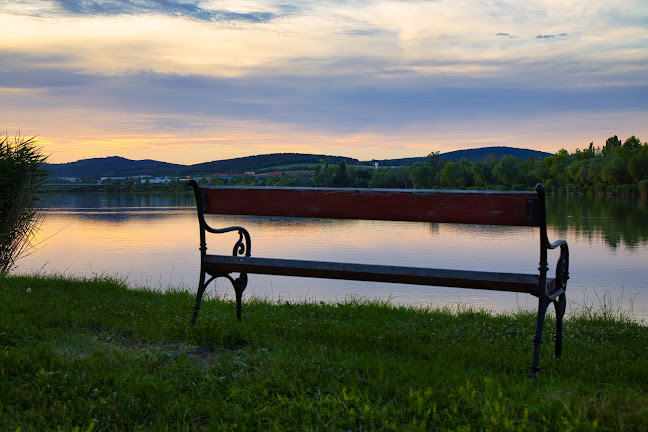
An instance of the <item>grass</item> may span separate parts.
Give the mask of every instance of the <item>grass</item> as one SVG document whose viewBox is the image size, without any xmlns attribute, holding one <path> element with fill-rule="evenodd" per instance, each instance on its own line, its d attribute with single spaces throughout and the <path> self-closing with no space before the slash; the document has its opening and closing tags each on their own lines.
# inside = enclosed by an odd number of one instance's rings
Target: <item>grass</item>
<svg viewBox="0 0 648 432">
<path fill-rule="evenodd" d="M 526 313 L 498 316 L 475 310 L 430 310 L 351 300 L 342 304 L 282 303 L 277 305 L 255 299 L 245 304 L 243 322 L 235 322 L 233 302 L 221 298 L 204 302 L 195 327 L 188 327 L 193 296 L 185 292 L 162 293 L 127 289 L 122 282 L 106 279 L 85 280 L 48 276 L 0 276 L 0 430 L 338 430 L 342 431 L 387 430 L 583 430 L 646 430 L 648 426 L 648 328 L 624 317 L 586 313 L 565 320 L 564 359 L 552 360 L 551 317 L 547 324 L 539 378 L 527 379 L 535 317 Z"/>
</svg>

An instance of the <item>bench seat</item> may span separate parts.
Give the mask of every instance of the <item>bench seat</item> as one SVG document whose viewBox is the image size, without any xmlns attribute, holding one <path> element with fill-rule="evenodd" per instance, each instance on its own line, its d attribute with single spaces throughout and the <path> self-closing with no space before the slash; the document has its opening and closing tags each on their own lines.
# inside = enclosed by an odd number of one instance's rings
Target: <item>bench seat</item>
<svg viewBox="0 0 648 432">
<path fill-rule="evenodd" d="M 300 260 L 238 256 L 206 255 L 203 260 L 206 272 L 213 276 L 221 276 L 234 272 L 273 275 L 380 282 L 479 289 L 526 293 L 538 295 L 539 276 L 530 274 L 491 272 L 382 265 Z M 547 278 L 547 287 L 551 289 L 555 279 Z"/>
</svg>

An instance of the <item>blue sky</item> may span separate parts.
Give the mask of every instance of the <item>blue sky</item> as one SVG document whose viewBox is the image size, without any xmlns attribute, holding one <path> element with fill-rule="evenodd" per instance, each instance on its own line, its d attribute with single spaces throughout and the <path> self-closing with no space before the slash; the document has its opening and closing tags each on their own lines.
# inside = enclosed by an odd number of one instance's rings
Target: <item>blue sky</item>
<svg viewBox="0 0 648 432">
<path fill-rule="evenodd" d="M 351 1 L 283 1 L 21 0 L 0 2 L 0 56 L 0 130 L 38 137 L 54 163 L 110 155 L 188 163 L 275 152 L 309 152 L 342 155 L 363 159 L 422 156 L 431 152 L 500 145 L 551 151 L 603 144 L 608 136 L 648 138 L 648 4 L 644 1 Z"/>
</svg>

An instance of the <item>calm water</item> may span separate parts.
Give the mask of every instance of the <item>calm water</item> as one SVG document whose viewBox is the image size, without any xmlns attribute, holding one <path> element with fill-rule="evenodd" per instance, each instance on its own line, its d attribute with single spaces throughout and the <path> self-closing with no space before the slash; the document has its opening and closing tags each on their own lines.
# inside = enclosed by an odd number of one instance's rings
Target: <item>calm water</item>
<svg viewBox="0 0 648 432">
<path fill-rule="evenodd" d="M 183 197 L 70 193 L 46 195 L 47 209 L 38 239 L 38 250 L 19 261 L 18 273 L 54 272 L 77 276 L 108 275 L 124 278 L 133 286 L 147 286 L 163 290 L 171 286 L 196 290 L 199 269 L 198 228 L 192 195 Z M 537 229 L 444 224 L 237 217 L 210 219 L 212 226 L 244 225 L 252 235 L 252 256 L 291 258 L 530 273 L 536 273 L 539 256 L 539 234 Z M 581 197 L 559 197 L 548 201 L 550 239 L 567 238 L 570 248 L 571 262 L 568 300 L 572 311 L 583 306 L 598 308 L 605 304 L 640 319 L 648 319 L 648 203 L 644 201 L 616 199 L 589 199 Z M 280 300 L 336 301 L 350 297 L 390 300 L 399 304 L 484 306 L 498 312 L 536 308 L 536 300 L 529 295 L 449 288 L 251 275 L 246 295 Z M 236 238 L 234 233 L 208 237 L 209 252 L 230 253 Z M 211 295 L 231 295 L 230 282 L 219 280 L 209 291 Z M 558 253 L 550 253 L 550 267 L 556 263 Z"/>
</svg>

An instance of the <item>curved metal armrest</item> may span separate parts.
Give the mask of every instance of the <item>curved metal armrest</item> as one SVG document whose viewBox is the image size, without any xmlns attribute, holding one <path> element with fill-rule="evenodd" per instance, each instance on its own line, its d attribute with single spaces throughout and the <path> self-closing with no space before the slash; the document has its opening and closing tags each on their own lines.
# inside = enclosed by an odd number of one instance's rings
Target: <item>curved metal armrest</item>
<svg viewBox="0 0 648 432">
<path fill-rule="evenodd" d="M 205 230 L 208 232 L 216 234 L 225 233 L 235 231 L 246 231 L 246 229 L 242 227 L 238 226 L 234 226 L 218 229 L 213 228 L 210 226 L 205 222 L 204 225 Z"/>
<path fill-rule="evenodd" d="M 234 226 L 218 229 L 213 228 L 206 223 L 203 218 L 203 224 L 204 230 L 210 233 L 218 234 L 237 231 L 239 235 L 239 240 L 235 244 L 233 250 L 233 256 L 237 256 L 245 254 L 245 256 L 251 256 L 251 238 L 249 233 L 244 227 L 238 226 Z"/>
<path fill-rule="evenodd" d="M 569 276 L 569 248 L 566 240 L 561 239 L 551 243 L 547 242 L 547 249 L 555 249 L 560 247 L 560 254 L 556 266 L 554 284 L 555 288 L 552 293 L 546 293 L 550 299 L 554 299 L 566 291 L 566 287 Z"/>
<path fill-rule="evenodd" d="M 555 249 L 560 246 L 564 245 L 567 246 L 567 241 L 563 239 L 559 239 L 552 243 L 550 243 L 547 239 L 547 248 L 550 250 Z"/>
</svg>

